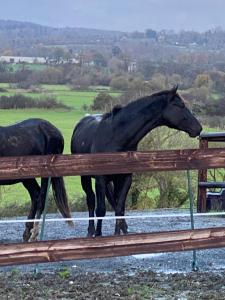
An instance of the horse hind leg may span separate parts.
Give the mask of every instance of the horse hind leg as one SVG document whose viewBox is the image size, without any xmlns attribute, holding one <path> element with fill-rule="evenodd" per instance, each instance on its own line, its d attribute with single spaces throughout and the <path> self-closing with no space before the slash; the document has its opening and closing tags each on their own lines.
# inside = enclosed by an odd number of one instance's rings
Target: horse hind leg
<svg viewBox="0 0 225 300">
<path fill-rule="evenodd" d="M 41 188 L 38 199 L 37 203 L 36 218 L 37 220 L 41 218 L 42 213 L 44 209 L 45 205 L 46 196 L 48 187 L 48 178 L 42 178 L 41 181 Z M 31 231 L 31 236 L 29 241 L 34 242 L 32 241 L 37 241 L 37 240 L 39 233 L 39 222 L 37 221 L 34 223 L 33 229 Z"/>
<path fill-rule="evenodd" d="M 105 202 L 106 186 L 106 182 L 104 176 L 97 176 L 95 182 L 96 197 L 97 199 L 96 216 L 101 218 L 97 220 L 97 228 L 96 226 L 95 236 L 102 236 L 102 223 L 104 216 L 105 218 L 106 210 Z"/>
<path fill-rule="evenodd" d="M 35 179 L 27 179 L 21 182 L 23 183 L 23 184 L 29 193 L 31 200 L 31 207 L 28 216 L 28 220 L 30 219 L 34 219 L 36 214 L 37 207 L 37 203 L 40 192 L 40 187 Z M 32 222 L 27 222 L 25 225 L 25 229 L 23 235 L 23 240 L 24 242 L 28 242 L 31 236 L 31 231 L 33 227 L 34 223 Z"/>
<path fill-rule="evenodd" d="M 114 196 L 114 188 L 112 183 L 111 181 L 107 183 L 106 186 L 106 197 L 113 210 L 115 211 L 116 207 L 116 200 Z"/>
<path fill-rule="evenodd" d="M 115 215 L 118 216 L 124 216 L 125 210 L 125 206 L 126 198 L 132 182 L 132 175 L 120 175 L 115 186 L 115 194 L 117 195 L 118 203 L 117 201 L 117 206 L 115 211 Z M 128 232 L 128 227 L 126 222 L 125 219 L 117 219 L 116 222 L 115 231 L 115 235 L 119 235 L 122 230 L 122 233 L 127 234 Z"/>
<path fill-rule="evenodd" d="M 95 205 L 95 195 L 92 188 L 91 177 L 89 176 L 81 176 L 81 184 L 83 189 L 86 194 L 86 200 L 88 208 L 89 213 L 89 217 L 94 217 Z M 95 235 L 95 225 L 94 220 L 89 220 L 88 231 L 88 232 L 87 236 L 91 237 Z"/>
<path fill-rule="evenodd" d="M 116 211 L 117 201 L 117 197 L 114 192 L 114 188 L 112 182 L 110 181 L 106 186 L 106 195 L 107 199 L 114 211 Z M 121 223 L 120 227 L 123 233 L 126 234 L 128 233 L 128 226 L 125 219 L 120 220 L 120 224 Z"/>
</svg>

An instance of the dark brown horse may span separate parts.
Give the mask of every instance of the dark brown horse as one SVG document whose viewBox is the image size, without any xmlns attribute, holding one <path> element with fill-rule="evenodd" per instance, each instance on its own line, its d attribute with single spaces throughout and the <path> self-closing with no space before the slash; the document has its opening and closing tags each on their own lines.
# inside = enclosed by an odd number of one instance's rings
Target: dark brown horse
<svg viewBox="0 0 225 300">
<path fill-rule="evenodd" d="M 141 139 L 153 129 L 159 126 L 165 126 L 186 132 L 192 137 L 198 136 L 202 129 L 201 125 L 188 109 L 179 95 L 176 88 L 141 98 L 123 107 L 115 107 L 111 112 L 101 116 L 88 116 L 83 118 L 76 126 L 72 135 L 71 148 L 71 153 L 91 153 L 108 152 L 135 151 Z M 90 217 L 94 217 L 95 203 L 95 194 L 92 189 L 91 182 L 91 177 L 95 177 L 95 185 L 97 202 L 96 217 L 104 217 L 106 212 L 105 201 L 105 194 L 114 207 L 116 216 L 124 216 L 125 210 L 125 201 L 132 182 L 132 174 L 123 174 L 100 176 L 96 176 L 81 176 L 81 183 L 87 197 L 87 203 Z M 89 221 L 88 236 L 97 235 L 101 235 L 102 220 L 98 220 L 96 231 L 93 221 Z M 127 226 L 125 220 L 116 220 L 115 234 L 120 234 L 120 231 L 127 234 Z"/>
<path fill-rule="evenodd" d="M 47 121 L 40 119 L 29 119 L 10 126 L 0 127 L 0 156 L 18 156 L 37 155 L 58 154 L 62 154 L 64 146 L 64 140 L 62 135 L 57 128 Z M 48 182 L 48 178 L 42 178 L 40 187 L 35 178 L 30 178 L 32 179 L 8 180 L 0 181 L 0 185 L 9 185 L 21 182 L 27 190 L 31 199 L 31 208 L 27 219 L 40 218 L 44 208 Z M 68 205 L 67 195 L 65 189 L 63 177 L 56 177 L 51 179 L 53 194 L 56 204 L 63 217 L 70 218 L 71 214 Z M 34 224 L 27 222 L 23 237 L 24 241 L 28 241 L 31 235 L 31 230 Z"/>
</svg>

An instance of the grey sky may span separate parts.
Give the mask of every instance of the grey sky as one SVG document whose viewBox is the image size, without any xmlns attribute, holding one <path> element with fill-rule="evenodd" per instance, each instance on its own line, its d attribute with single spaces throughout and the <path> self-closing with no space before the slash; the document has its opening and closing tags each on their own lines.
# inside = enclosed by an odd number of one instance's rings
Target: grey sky
<svg viewBox="0 0 225 300">
<path fill-rule="evenodd" d="M 210 28 L 221 27 L 225 28 L 225 0 L 0 0 L 0 19 L 7 19 L 32 22 L 57 27 L 63 27 L 67 26 L 119 30 L 129 31 L 138 30 L 142 31 L 148 28 L 159 29 L 173 29 L 177 31 L 183 29 L 203 31 Z"/>
</svg>

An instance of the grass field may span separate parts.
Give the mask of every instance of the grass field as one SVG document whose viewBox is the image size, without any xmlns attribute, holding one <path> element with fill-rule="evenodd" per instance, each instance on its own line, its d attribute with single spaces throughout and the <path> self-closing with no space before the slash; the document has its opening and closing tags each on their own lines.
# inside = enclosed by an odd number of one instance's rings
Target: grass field
<svg viewBox="0 0 225 300">
<path fill-rule="evenodd" d="M 42 118 L 48 120 L 58 128 L 59 128 L 63 135 L 65 140 L 65 149 L 64 153 L 70 153 L 70 141 L 72 133 L 76 123 L 89 111 L 83 111 L 83 104 L 89 106 L 92 104 L 94 97 L 99 93 L 94 91 L 72 91 L 68 86 L 62 85 L 42 85 L 43 92 L 39 93 L 30 93 L 26 90 L 10 88 L 9 84 L 1 83 L 0 87 L 6 88 L 8 92 L 0 93 L 0 95 L 11 95 L 21 93 L 33 97 L 46 97 L 46 95 L 54 95 L 57 100 L 71 107 L 71 110 L 54 110 L 34 109 L 0 110 L 1 117 L 0 120 L 0 126 L 4 126 L 30 118 Z M 8 205 L 16 204 L 18 206 L 30 200 L 29 195 L 21 184 L 3 187 L 2 186 L 0 197 L 1 197 L 0 208 L 2 208 Z M 66 177 L 66 185 L 70 201 L 76 198 L 79 198 L 82 193 L 79 177 Z M 110 93 L 114 96 L 118 96 L 118 93 Z"/>
<path fill-rule="evenodd" d="M 61 130 L 65 140 L 65 149 L 64 153 L 70 153 L 70 141 L 72 133 L 76 123 L 87 113 L 91 111 L 84 110 L 84 104 L 88 107 L 92 104 L 94 98 L 99 92 L 93 90 L 87 91 L 77 91 L 71 90 L 67 85 L 42 85 L 40 88 L 40 92 L 36 92 L 20 89 L 16 89 L 5 83 L 0 83 L 0 88 L 3 88 L 7 90 L 6 92 L 0 92 L 0 96 L 5 95 L 9 96 L 20 93 L 27 96 L 32 97 L 43 98 L 47 96 L 53 96 L 58 100 L 70 107 L 70 110 L 55 110 L 33 109 L 1 110 L 0 126 L 4 126 L 30 118 L 42 118 L 49 121 Z M 19 211 L 24 214 L 24 208 L 30 201 L 29 195 L 21 184 L 9 186 L 4 186 L 0 188 L 0 216 L 3 216 L 11 214 L 18 215 L 19 207 L 23 208 Z M 66 186 L 70 201 L 76 209 L 79 204 L 75 204 L 80 201 L 83 195 L 80 183 L 80 177 L 66 177 Z M 214 131 L 220 129 L 212 128 L 204 128 L 204 131 Z M 115 92 L 110 92 L 112 96 L 116 97 L 120 94 Z M 214 98 L 218 97 L 215 93 Z M 15 208 L 15 212 L 13 212 L 13 208 Z"/>
</svg>

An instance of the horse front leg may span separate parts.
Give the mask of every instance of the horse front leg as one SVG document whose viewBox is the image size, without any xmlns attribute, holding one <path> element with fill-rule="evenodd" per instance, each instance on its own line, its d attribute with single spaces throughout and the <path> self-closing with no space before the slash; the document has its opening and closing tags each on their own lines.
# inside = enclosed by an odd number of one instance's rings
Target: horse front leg
<svg viewBox="0 0 225 300">
<path fill-rule="evenodd" d="M 81 176 L 81 184 L 83 189 L 86 194 L 86 200 L 88 208 L 89 213 L 89 217 L 94 217 L 95 203 L 95 195 L 92 189 L 91 177 L 89 176 Z M 95 225 L 94 220 L 89 220 L 88 232 L 87 236 L 91 237 L 95 235 Z"/>
<path fill-rule="evenodd" d="M 118 179 L 116 181 L 115 188 L 115 192 L 117 195 L 117 199 L 118 199 L 115 211 L 115 215 L 118 216 L 124 216 L 125 212 L 125 205 L 128 192 L 131 186 L 132 180 L 132 175 L 130 174 L 126 175 L 119 175 Z M 121 231 L 123 232 L 121 233 L 127 234 L 128 232 L 128 227 L 125 219 L 118 219 L 116 220 L 115 231 L 115 235 L 120 235 Z"/>
<path fill-rule="evenodd" d="M 96 212 L 96 216 L 99 217 L 104 217 L 106 213 L 105 199 L 106 181 L 104 177 L 102 176 L 97 176 L 96 179 L 95 184 L 97 203 Z M 95 236 L 102 236 L 102 219 L 99 219 L 97 222 L 97 228 L 96 226 Z"/>
</svg>

